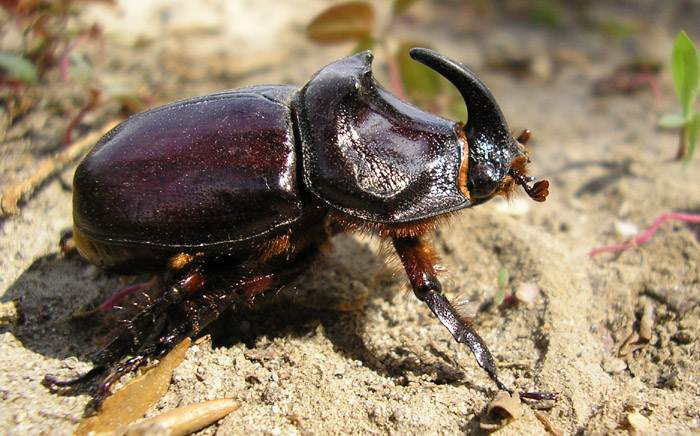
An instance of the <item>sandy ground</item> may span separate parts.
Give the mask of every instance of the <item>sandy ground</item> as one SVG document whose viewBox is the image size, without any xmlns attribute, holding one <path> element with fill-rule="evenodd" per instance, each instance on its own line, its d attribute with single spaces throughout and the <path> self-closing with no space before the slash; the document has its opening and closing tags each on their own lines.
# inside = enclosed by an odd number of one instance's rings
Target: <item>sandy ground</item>
<svg viewBox="0 0 700 436">
<path fill-rule="evenodd" d="M 664 7 L 641 1 L 602 6 L 591 2 L 577 10 L 564 10 L 558 27 L 536 26 L 511 9 L 478 12 L 459 8 L 460 2 L 419 3 L 391 31 L 391 40 L 420 40 L 473 67 L 491 88 L 514 130 L 531 129 L 532 174 L 551 182 L 551 195 L 543 205 L 517 199 L 511 209 L 496 201 L 468 211 L 436 234 L 432 241 L 449 272 L 443 279 L 447 295 L 485 304 L 493 298 L 499 269 L 510 270 L 509 293 L 524 283 L 535 283 L 541 292 L 535 303 L 478 311 L 475 324 L 497 359 L 504 382 L 523 390 L 559 392 L 559 401 L 532 403 L 521 417 L 497 434 L 698 434 L 700 430 L 700 330 L 699 227 L 678 222 L 665 223 L 654 238 L 637 249 L 590 259 L 586 254 L 593 248 L 630 238 L 648 227 L 659 214 L 674 211 L 700 213 L 700 157 L 684 172 L 672 159 L 677 149 L 677 135 L 656 128 L 659 115 L 677 108 L 667 67 L 659 77 L 661 99 L 645 87 L 633 94 L 595 95 L 594 85 L 623 64 L 643 57 L 667 66 L 674 35 L 683 26 L 697 42 L 698 4 L 689 2 Z M 236 398 L 242 408 L 198 434 L 294 435 L 361 434 L 475 435 L 496 389 L 466 347 L 456 344 L 422 304 L 411 296 L 405 279 L 379 253 L 378 241 L 343 235 L 335 240 L 335 249 L 317 275 L 283 292 L 282 301 L 257 312 L 240 310 L 226 316 L 215 327 L 213 337 L 193 346 L 175 373 L 169 391 L 150 414 L 206 399 Z M 71 166 L 24 205 L 20 215 L 0 221 L 0 301 L 20 300 L 27 320 L 19 326 L 2 326 L 0 335 L 0 434 L 71 434 L 90 397 L 52 395 L 40 383 L 46 373 L 72 374 L 90 368 L 85 358 L 98 347 L 89 334 L 97 328 L 69 322 L 71 313 L 96 305 L 125 284 L 122 278 L 101 273 L 79 260 L 60 257 L 57 243 L 61 233 L 71 225 L 70 189 Z M 102 77 L 156 90 L 159 103 L 228 88 L 263 83 L 303 83 L 320 67 L 350 51 L 347 46 L 317 47 L 305 40 L 301 28 L 325 2 L 277 2 L 261 11 L 245 1 L 236 9 L 221 2 L 205 2 L 200 8 L 140 2 L 144 9 L 101 7 L 84 12 L 83 20 L 101 20 L 108 33 L 103 43 L 83 47 Z M 80 108 L 81 88 L 67 87 L 52 75 L 27 94 L 38 101 L 37 109 L 10 126 L 4 121 L 0 189 L 29 176 L 59 145 L 69 114 Z M 109 104 L 85 119 L 77 134 L 94 129 L 117 114 Z M 532 67 L 519 76 L 495 67 L 496 61 L 516 56 L 529 60 Z M 628 37 L 612 37 L 598 26 L 612 18 L 635 29 Z M 626 338 L 651 326 L 650 338 L 624 347 Z M 379 79 L 386 83 L 381 52 L 376 61 Z M 342 305 L 362 308 L 352 313 L 332 310 Z M 142 35 L 139 49 L 132 49 L 134 35 Z M 381 2 L 378 8 L 384 18 L 389 5 Z"/>
</svg>

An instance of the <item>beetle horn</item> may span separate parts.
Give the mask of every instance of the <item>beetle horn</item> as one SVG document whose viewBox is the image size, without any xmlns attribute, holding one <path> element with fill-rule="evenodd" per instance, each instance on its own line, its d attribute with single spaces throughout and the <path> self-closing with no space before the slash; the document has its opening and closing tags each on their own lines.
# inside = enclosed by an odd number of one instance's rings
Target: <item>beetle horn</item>
<svg viewBox="0 0 700 436">
<path fill-rule="evenodd" d="M 409 55 L 415 60 L 422 63 L 439 73 L 453 84 L 461 94 L 467 107 L 468 115 L 467 123 L 464 130 L 470 144 L 474 138 L 480 141 L 486 140 L 494 144 L 501 144 L 508 143 L 513 140 L 504 117 L 492 94 L 483 82 L 470 70 L 459 63 L 435 51 L 424 48 L 412 48 Z M 475 138 L 478 134 L 479 138 Z"/>
<path fill-rule="evenodd" d="M 515 159 L 520 156 L 528 156 L 522 145 L 518 145 L 511 134 L 505 119 L 494 97 L 484 83 L 470 70 L 459 63 L 432 50 L 424 48 L 412 48 L 410 52 L 411 57 L 436 71 L 450 81 L 458 90 L 464 99 L 468 112 L 468 118 L 464 130 L 469 148 L 469 172 L 467 186 L 471 194 L 479 198 L 490 198 L 495 190 L 506 175 L 510 175 L 515 183 L 522 186 L 530 197 L 539 202 L 546 200 L 549 185 L 547 181 L 541 181 L 530 187 L 527 182 L 533 181 L 526 174 L 523 162 Z M 530 133 L 525 133 L 518 139 L 526 142 Z M 496 153 L 500 153 L 500 158 L 493 158 Z"/>
</svg>

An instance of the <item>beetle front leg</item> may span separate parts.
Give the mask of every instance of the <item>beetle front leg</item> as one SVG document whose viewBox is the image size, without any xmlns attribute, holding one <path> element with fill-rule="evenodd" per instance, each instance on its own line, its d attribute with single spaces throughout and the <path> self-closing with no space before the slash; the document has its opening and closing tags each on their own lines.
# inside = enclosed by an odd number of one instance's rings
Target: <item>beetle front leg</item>
<svg viewBox="0 0 700 436">
<path fill-rule="evenodd" d="M 496 365 L 494 359 L 483 340 L 473 328 L 468 320 L 461 315 L 442 293 L 442 287 L 437 277 L 435 269 L 436 257 L 432 250 L 418 237 L 398 237 L 393 239 L 393 244 L 403 264 L 416 297 L 427 304 L 440 321 L 450 332 L 457 342 L 468 344 L 478 363 L 488 374 L 491 379 L 495 382 L 499 389 L 512 392 L 498 379 Z"/>
<path fill-rule="evenodd" d="M 493 357 L 484 341 L 473 328 L 470 321 L 463 316 L 447 299 L 442 293 L 442 287 L 437 277 L 435 269 L 437 257 L 429 246 L 427 246 L 418 236 L 393 238 L 393 244 L 405 269 L 416 297 L 427 304 L 440 321 L 450 332 L 457 342 L 468 344 L 478 363 L 495 383 L 499 389 L 511 393 L 515 392 L 506 387 L 504 383 L 498 378 L 496 364 Z M 519 393 L 520 397 L 538 400 L 557 399 L 557 393 L 529 392 Z"/>
</svg>

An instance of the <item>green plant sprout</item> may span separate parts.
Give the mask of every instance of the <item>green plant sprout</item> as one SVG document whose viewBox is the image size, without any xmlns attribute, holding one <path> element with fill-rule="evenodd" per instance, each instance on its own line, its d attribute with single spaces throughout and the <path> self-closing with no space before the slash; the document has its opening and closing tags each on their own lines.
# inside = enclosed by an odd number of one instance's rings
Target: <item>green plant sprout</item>
<svg viewBox="0 0 700 436">
<path fill-rule="evenodd" d="M 680 145 L 676 158 L 683 161 L 684 170 L 689 164 L 698 141 L 698 133 L 700 126 L 700 119 L 695 105 L 700 87 L 700 62 L 696 48 L 685 32 L 681 31 L 676 39 L 671 56 L 671 65 L 674 87 L 682 109 L 682 113 L 670 113 L 663 115 L 659 121 L 659 125 L 665 128 L 680 129 Z"/>
<path fill-rule="evenodd" d="M 509 281 L 509 273 L 507 268 L 504 267 L 499 270 L 497 285 L 498 283 L 498 289 L 494 297 L 493 302 L 495 306 L 500 306 L 504 302 L 506 295 L 506 287 Z"/>
<path fill-rule="evenodd" d="M 4 70 L 8 74 L 10 78 L 15 78 L 24 83 L 31 83 L 36 81 L 38 76 L 37 70 L 33 63 L 23 56 L 0 51 L 0 70 Z"/>
<path fill-rule="evenodd" d="M 659 121 L 659 125 L 665 128 L 672 128 L 681 129 L 680 142 L 677 159 L 682 160 L 685 170 L 689 164 L 698 141 L 698 133 L 700 125 L 699 114 L 695 108 L 695 104 L 700 88 L 700 62 L 696 48 L 685 32 L 681 31 L 676 39 L 671 58 L 671 65 L 674 87 L 682 108 L 682 113 L 673 113 L 665 114 Z M 618 243 L 598 248 L 588 252 L 591 258 L 605 252 L 618 252 L 639 246 L 652 237 L 663 222 L 667 220 L 677 220 L 694 224 L 700 224 L 700 215 L 680 212 L 671 212 L 660 215 L 648 230 L 638 237 L 626 243 Z"/>
</svg>

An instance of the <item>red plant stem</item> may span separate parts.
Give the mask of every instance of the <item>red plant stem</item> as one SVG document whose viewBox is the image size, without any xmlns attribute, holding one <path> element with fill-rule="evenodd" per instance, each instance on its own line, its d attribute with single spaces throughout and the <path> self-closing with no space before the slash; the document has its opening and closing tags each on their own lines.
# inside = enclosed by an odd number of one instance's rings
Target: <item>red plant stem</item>
<svg viewBox="0 0 700 436">
<path fill-rule="evenodd" d="M 89 92 L 89 99 L 79 112 L 70 122 L 64 133 L 64 143 L 66 146 L 70 145 L 71 141 L 72 134 L 76 126 L 80 123 L 87 113 L 94 109 L 97 105 L 99 101 L 100 93 L 92 88 Z"/>
<path fill-rule="evenodd" d="M 393 56 L 387 56 L 387 69 L 388 69 L 391 86 L 394 93 L 399 99 L 404 100 L 406 99 L 405 93 L 403 85 L 400 74 L 398 63 Z"/>
<path fill-rule="evenodd" d="M 84 41 L 85 41 L 90 34 L 89 30 L 80 34 L 73 42 L 67 43 L 64 51 L 60 59 L 60 68 L 61 76 L 63 83 L 68 83 L 70 80 L 69 72 L 68 71 L 70 64 L 70 55 L 73 50 Z"/>
<path fill-rule="evenodd" d="M 147 289 L 154 286 L 158 286 L 160 282 L 160 278 L 156 275 L 153 279 L 148 282 L 144 282 L 135 284 L 122 289 L 121 290 L 98 306 L 96 311 L 101 312 L 107 311 L 113 307 L 121 300 L 126 297 L 130 295 Z"/>
<path fill-rule="evenodd" d="M 691 223 L 700 223 L 700 215 L 671 212 L 659 216 L 648 230 L 638 237 L 624 244 L 614 244 L 602 247 L 594 250 L 589 253 L 589 257 L 593 257 L 603 252 L 616 251 L 622 251 L 642 244 L 652 237 L 661 224 L 663 222 L 669 219 L 675 219 Z"/>
</svg>

